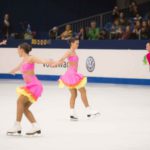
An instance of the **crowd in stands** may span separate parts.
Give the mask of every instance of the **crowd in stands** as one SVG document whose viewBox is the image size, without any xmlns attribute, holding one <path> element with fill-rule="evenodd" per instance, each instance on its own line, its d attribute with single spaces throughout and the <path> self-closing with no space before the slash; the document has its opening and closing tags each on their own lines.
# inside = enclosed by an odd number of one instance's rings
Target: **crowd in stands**
<svg viewBox="0 0 150 150">
<path fill-rule="evenodd" d="M 49 34 L 51 39 L 57 39 L 68 40 L 70 37 L 75 36 L 82 40 L 95 40 L 114 39 L 124 40 L 131 39 L 149 39 L 150 37 L 150 9 L 146 14 L 142 14 L 136 2 L 134 1 L 132 1 L 127 9 L 123 10 L 120 10 L 116 5 L 112 11 L 111 17 L 111 21 L 105 24 L 104 27 L 99 27 L 98 28 L 97 23 L 95 20 L 91 21 L 90 26 L 88 27 L 83 27 L 78 30 L 80 31 L 76 33 L 71 29 L 71 25 L 66 25 L 65 31 L 59 35 L 58 33 L 59 29 L 57 27 L 53 28 L 50 32 Z"/>
<path fill-rule="evenodd" d="M 11 21 L 10 23 L 10 18 L 9 14 L 5 14 L 3 18 L 2 25 L 1 23 L 0 38 L 2 39 L 6 39 L 10 38 L 21 39 L 29 40 L 33 38 L 34 38 L 35 33 L 31 31 L 31 25 L 29 23 L 23 22 L 19 23 L 19 28 L 21 28 L 21 32 L 13 32 L 12 30 Z"/>
<path fill-rule="evenodd" d="M 127 12 L 120 10 L 116 5 L 114 8 L 112 14 L 112 22 L 109 30 L 110 32 L 110 38 L 113 39 L 146 39 L 150 38 L 150 11 L 146 14 L 142 15 L 138 7 L 138 6 L 134 0 L 129 6 L 129 8 L 125 11 Z"/>
<path fill-rule="evenodd" d="M 59 29 L 56 27 L 55 26 L 52 30 L 51 29 L 49 33 L 50 39 L 54 40 L 56 39 L 67 40 L 74 36 L 80 39 L 81 40 L 92 40 L 105 39 L 106 37 L 107 36 L 105 31 L 104 30 L 100 30 L 100 29 L 98 26 L 97 28 L 96 21 L 91 21 L 90 26 L 91 27 L 85 28 L 84 27 L 80 28 L 80 29 L 78 33 L 73 32 L 72 27 L 71 29 L 71 25 L 67 24 L 69 25 L 66 25 L 65 29 L 59 36 L 58 31 Z"/>
<path fill-rule="evenodd" d="M 149 39 L 150 37 L 150 11 L 144 14 L 142 13 L 137 4 L 136 1 L 132 1 L 127 9 L 121 10 L 117 5 L 113 8 L 111 16 L 111 20 L 101 27 L 97 25 L 97 23 L 94 19 L 90 22 L 89 26 L 82 26 L 77 32 L 73 31 L 71 24 L 67 24 L 64 30 L 65 31 L 60 31 L 58 27 L 53 27 L 49 32 L 49 38 L 53 40 L 57 39 L 66 40 L 67 40 L 74 36 L 78 37 L 81 40 L 96 40 L 115 39 L 119 40 L 136 39 Z M 22 28 L 23 30 L 21 34 L 15 33 L 10 33 L 10 29 L 11 25 L 10 22 L 10 18 L 8 14 L 5 14 L 4 17 L 1 34 L 2 34 L 4 38 L 13 37 L 11 38 L 31 39 L 36 38 L 36 33 L 31 30 L 31 25 L 28 23 L 22 23 Z"/>
</svg>

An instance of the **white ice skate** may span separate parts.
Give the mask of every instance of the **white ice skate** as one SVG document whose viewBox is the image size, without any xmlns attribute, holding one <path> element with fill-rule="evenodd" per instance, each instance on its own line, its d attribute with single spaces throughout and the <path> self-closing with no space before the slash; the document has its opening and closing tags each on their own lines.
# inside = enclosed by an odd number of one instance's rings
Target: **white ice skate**
<svg viewBox="0 0 150 150">
<path fill-rule="evenodd" d="M 30 131 L 26 132 L 26 136 L 41 136 L 41 129 L 38 127 L 32 127 L 32 129 Z"/>
<path fill-rule="evenodd" d="M 27 132 L 26 135 L 27 136 L 41 136 L 41 130 L 31 130 Z"/>
<path fill-rule="evenodd" d="M 20 136 L 21 134 L 21 128 L 20 124 L 16 122 L 12 128 L 7 131 L 7 135 L 12 136 Z"/>
<path fill-rule="evenodd" d="M 92 110 L 90 110 L 87 112 L 87 116 L 88 118 L 92 118 L 100 115 L 100 113 L 98 111 L 94 110 L 90 109 Z"/>
<path fill-rule="evenodd" d="M 78 121 L 78 117 L 74 114 L 72 115 L 70 115 L 70 120 L 73 121 Z"/>
<path fill-rule="evenodd" d="M 78 121 L 78 115 L 77 117 L 76 112 L 74 108 L 71 108 L 70 111 L 70 120 L 73 121 Z"/>
</svg>

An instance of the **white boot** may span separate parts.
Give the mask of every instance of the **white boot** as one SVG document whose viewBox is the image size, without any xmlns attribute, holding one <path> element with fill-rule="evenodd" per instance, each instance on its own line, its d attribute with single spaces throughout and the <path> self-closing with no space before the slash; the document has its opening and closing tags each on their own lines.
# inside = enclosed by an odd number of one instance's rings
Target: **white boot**
<svg viewBox="0 0 150 150">
<path fill-rule="evenodd" d="M 7 131 L 7 135 L 21 135 L 21 126 L 20 122 L 15 122 L 13 127 Z"/>
<path fill-rule="evenodd" d="M 73 121 L 78 121 L 78 118 L 75 112 L 75 109 L 72 109 L 71 107 L 70 112 L 70 120 Z"/>
<path fill-rule="evenodd" d="M 32 123 L 32 127 L 31 130 L 26 133 L 26 135 L 41 135 L 41 130 L 38 124 L 36 123 Z"/>
<path fill-rule="evenodd" d="M 87 107 L 86 109 L 87 113 L 87 117 L 90 117 L 88 118 L 95 116 L 100 115 L 99 111 L 91 109 L 91 107 Z"/>
</svg>

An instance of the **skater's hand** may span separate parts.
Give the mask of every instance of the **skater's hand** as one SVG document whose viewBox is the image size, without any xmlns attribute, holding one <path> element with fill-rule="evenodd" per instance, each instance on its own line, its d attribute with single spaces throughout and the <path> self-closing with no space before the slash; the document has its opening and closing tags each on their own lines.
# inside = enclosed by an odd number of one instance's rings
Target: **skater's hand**
<svg viewBox="0 0 150 150">
<path fill-rule="evenodd" d="M 16 72 L 12 70 L 12 71 L 9 72 L 10 74 L 15 75 L 16 73 Z"/>
<path fill-rule="evenodd" d="M 59 64 L 57 62 L 53 62 L 55 63 L 51 64 L 51 67 L 55 67 Z"/>
<path fill-rule="evenodd" d="M 64 63 L 64 60 L 57 60 L 59 61 L 54 61 L 51 66 L 54 67 L 55 67 Z"/>
</svg>

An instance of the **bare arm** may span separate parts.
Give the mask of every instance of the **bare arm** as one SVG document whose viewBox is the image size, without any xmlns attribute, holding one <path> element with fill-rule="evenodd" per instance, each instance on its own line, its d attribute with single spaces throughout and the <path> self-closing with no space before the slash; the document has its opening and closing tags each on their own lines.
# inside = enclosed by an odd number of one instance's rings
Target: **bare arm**
<svg viewBox="0 0 150 150">
<path fill-rule="evenodd" d="M 69 52 L 68 50 L 61 58 L 53 63 L 52 66 L 56 66 L 64 63 L 65 59 L 69 57 L 71 54 L 70 50 Z"/>
<path fill-rule="evenodd" d="M 38 57 L 32 56 L 31 60 L 33 63 L 42 64 L 46 64 L 51 65 L 55 62 L 51 59 L 50 60 L 46 59 L 48 60 L 39 58 Z"/>
<path fill-rule="evenodd" d="M 19 71 L 22 64 L 22 61 L 21 63 L 11 70 L 10 73 L 11 74 L 15 75 L 15 73 Z"/>
</svg>

